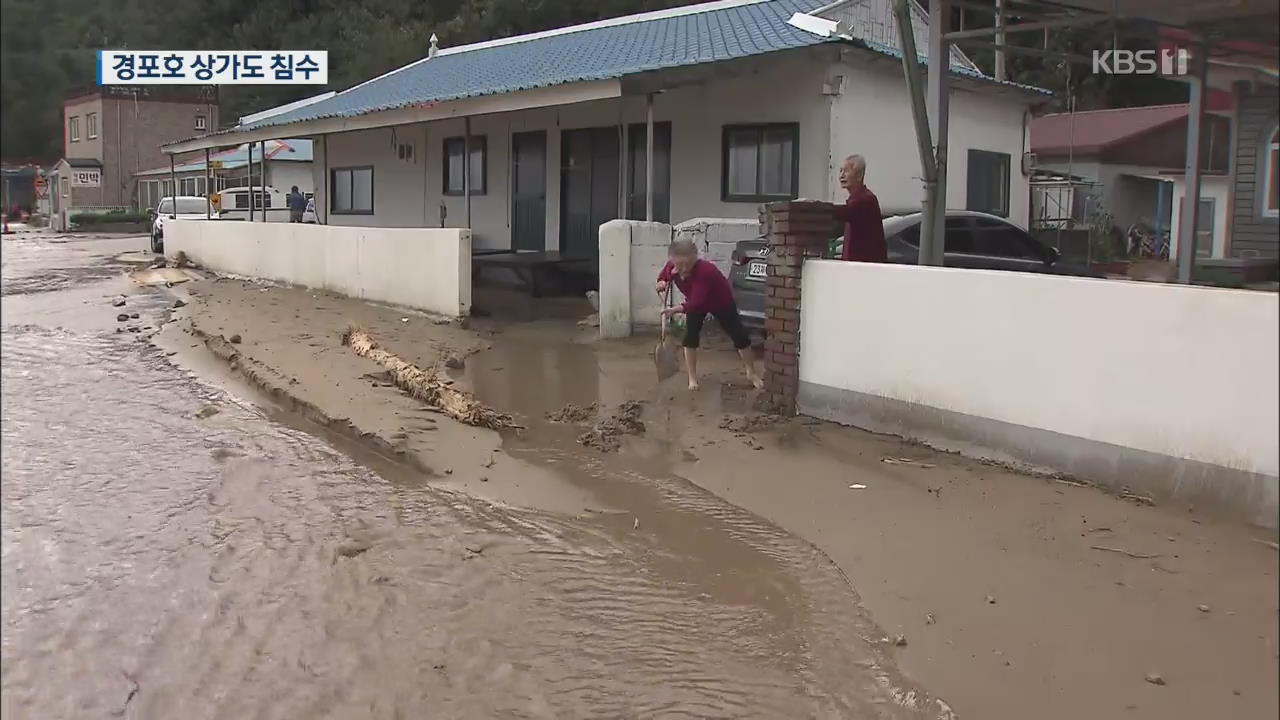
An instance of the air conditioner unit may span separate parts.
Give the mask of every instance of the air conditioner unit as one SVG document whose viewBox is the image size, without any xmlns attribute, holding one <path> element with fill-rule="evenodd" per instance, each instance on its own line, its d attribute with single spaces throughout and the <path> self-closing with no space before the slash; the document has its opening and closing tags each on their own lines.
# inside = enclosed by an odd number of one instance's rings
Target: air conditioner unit
<svg viewBox="0 0 1280 720">
<path fill-rule="evenodd" d="M 1022 172 L 1024 176 L 1030 176 L 1038 167 L 1038 161 L 1036 153 L 1032 152 L 1025 152 L 1022 157 Z"/>
</svg>

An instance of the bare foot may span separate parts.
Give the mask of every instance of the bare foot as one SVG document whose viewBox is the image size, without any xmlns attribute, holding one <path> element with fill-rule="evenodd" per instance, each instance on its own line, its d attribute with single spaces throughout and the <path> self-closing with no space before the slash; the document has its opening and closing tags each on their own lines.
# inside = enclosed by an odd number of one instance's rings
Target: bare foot
<svg viewBox="0 0 1280 720">
<path fill-rule="evenodd" d="M 691 391 L 696 391 L 700 389 L 699 382 L 691 380 L 689 383 L 688 388 Z"/>
</svg>

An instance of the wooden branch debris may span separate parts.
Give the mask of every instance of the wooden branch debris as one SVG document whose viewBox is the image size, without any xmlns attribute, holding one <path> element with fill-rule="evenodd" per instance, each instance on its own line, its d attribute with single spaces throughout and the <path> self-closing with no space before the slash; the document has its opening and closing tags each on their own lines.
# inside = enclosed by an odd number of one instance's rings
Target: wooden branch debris
<svg viewBox="0 0 1280 720">
<path fill-rule="evenodd" d="M 1116 553 L 1123 554 L 1136 559 L 1151 559 L 1161 557 L 1161 554 L 1149 554 L 1132 552 L 1124 549 L 1097 545 L 1091 545 L 1091 549 Z"/>
<path fill-rule="evenodd" d="M 447 378 L 442 378 L 435 369 L 424 369 L 403 360 L 394 354 L 381 348 L 362 328 L 352 325 L 342 335 L 342 343 L 348 346 L 358 355 L 372 360 L 387 370 L 393 383 L 416 399 L 452 418 L 466 424 L 493 429 L 517 429 L 522 427 L 514 422 L 512 416 L 498 412 L 478 401 L 470 394 L 450 386 Z"/>
</svg>

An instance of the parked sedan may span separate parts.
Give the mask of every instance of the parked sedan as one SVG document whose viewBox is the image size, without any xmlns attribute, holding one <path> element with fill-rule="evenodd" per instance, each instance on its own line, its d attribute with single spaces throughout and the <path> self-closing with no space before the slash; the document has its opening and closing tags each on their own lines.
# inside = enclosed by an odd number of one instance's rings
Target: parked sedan
<svg viewBox="0 0 1280 720">
<path fill-rule="evenodd" d="M 954 267 L 1047 273 L 1075 276 L 1096 276 L 1084 268 L 1060 261 L 1058 250 L 1038 241 L 1023 229 L 1000 217 L 974 211 L 948 210 L 946 220 L 944 266 Z M 765 318 L 765 281 L 769 248 L 767 242 L 762 239 L 738 242 L 734 251 L 730 277 L 735 299 L 745 324 L 762 329 Z M 883 219 L 889 262 L 915 265 L 918 261 L 921 212 L 890 213 Z M 831 243 L 834 254 L 838 256 L 842 242 L 838 239 Z"/>
<path fill-rule="evenodd" d="M 163 252 L 164 222 L 172 216 L 178 219 L 206 219 L 208 211 L 208 201 L 205 197 L 193 196 L 178 196 L 174 208 L 175 198 L 171 197 L 166 197 L 161 200 L 156 208 L 149 211 L 151 218 L 150 247 L 151 251 L 158 254 Z"/>
</svg>

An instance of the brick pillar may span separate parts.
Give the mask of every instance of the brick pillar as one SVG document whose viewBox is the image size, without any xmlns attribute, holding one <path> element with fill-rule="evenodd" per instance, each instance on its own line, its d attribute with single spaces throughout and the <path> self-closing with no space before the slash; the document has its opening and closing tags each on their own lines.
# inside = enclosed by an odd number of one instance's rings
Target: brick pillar
<svg viewBox="0 0 1280 720">
<path fill-rule="evenodd" d="M 762 227 L 767 236 L 770 250 L 767 274 L 767 293 L 765 303 L 767 337 L 764 360 L 766 398 L 774 410 L 786 415 L 795 415 L 798 386 L 800 315 L 802 268 L 805 258 L 822 256 L 833 233 L 832 205 L 828 203 L 811 201 L 789 201 L 771 203 L 763 207 L 761 215 Z"/>
</svg>

